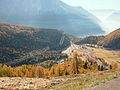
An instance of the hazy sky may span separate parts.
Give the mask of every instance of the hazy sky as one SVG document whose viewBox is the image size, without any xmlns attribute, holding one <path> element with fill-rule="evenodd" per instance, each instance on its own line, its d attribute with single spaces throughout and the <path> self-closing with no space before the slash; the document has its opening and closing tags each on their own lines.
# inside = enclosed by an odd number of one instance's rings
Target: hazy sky
<svg viewBox="0 0 120 90">
<path fill-rule="evenodd" d="M 115 9 L 119 10 L 120 8 L 120 0 L 61 0 L 71 5 L 76 6 L 81 6 L 86 9 L 88 10 L 95 9 Z"/>
<path fill-rule="evenodd" d="M 105 31 L 109 33 L 110 32 L 120 27 L 119 21 L 115 22 L 107 22 L 106 19 L 108 16 L 113 15 L 111 14 L 119 10 L 120 10 L 120 0 L 61 0 L 68 4 L 74 6 L 80 6 L 87 10 L 91 13 L 97 17 L 98 17 L 99 21 L 100 19 L 103 24 L 105 28 Z"/>
</svg>

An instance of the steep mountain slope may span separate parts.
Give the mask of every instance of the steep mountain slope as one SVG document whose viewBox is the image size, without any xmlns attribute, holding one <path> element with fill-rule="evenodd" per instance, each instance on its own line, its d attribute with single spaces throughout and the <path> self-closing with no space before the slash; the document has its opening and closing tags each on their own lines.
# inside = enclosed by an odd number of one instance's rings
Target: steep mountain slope
<svg viewBox="0 0 120 90">
<path fill-rule="evenodd" d="M 8 24 L 4 24 L 0 23 L 0 46 L 2 47 L 6 47 L 20 49 L 28 50 L 41 49 L 45 48 L 54 49 L 62 48 L 63 47 L 59 45 L 59 43 L 63 35 L 64 34 L 60 31 L 53 29 L 39 29 L 28 27 L 14 25 Z M 66 39 L 65 41 L 67 41 Z"/>
<path fill-rule="evenodd" d="M 63 30 L 67 33 L 72 34 L 78 36 L 83 36 L 88 35 L 99 34 L 103 33 L 102 29 L 100 25 L 100 21 L 94 16 L 82 8 L 80 7 L 73 7 L 66 4 L 59 0 L 28 0 L 30 1 L 26 0 L 1 0 L 0 3 L 0 20 L 7 22 L 18 24 L 28 25 L 36 27 L 45 28 L 49 28 Z M 8 4 L 9 2 L 9 6 Z"/>
<path fill-rule="evenodd" d="M 65 37 L 64 40 L 60 45 L 61 38 L 63 37 L 63 33 L 60 31 L 52 29 L 40 29 L 29 27 L 15 25 L 0 23 L 0 63 L 8 63 L 6 64 L 10 65 L 10 61 L 12 61 L 12 65 L 15 65 L 17 61 L 18 62 L 20 62 L 16 64 L 27 64 L 38 63 L 44 60 L 50 60 L 50 59 L 54 60 L 55 58 L 60 59 L 62 57 L 66 57 L 66 56 L 61 54 L 60 52 L 56 51 L 48 51 L 51 50 L 60 50 L 68 46 L 69 44 L 69 42 Z"/>
<path fill-rule="evenodd" d="M 99 42 L 98 41 L 98 45 L 102 45 L 103 47 L 116 49 L 120 49 L 120 29 L 118 29 L 114 31 L 107 35 L 104 39 Z"/>
</svg>

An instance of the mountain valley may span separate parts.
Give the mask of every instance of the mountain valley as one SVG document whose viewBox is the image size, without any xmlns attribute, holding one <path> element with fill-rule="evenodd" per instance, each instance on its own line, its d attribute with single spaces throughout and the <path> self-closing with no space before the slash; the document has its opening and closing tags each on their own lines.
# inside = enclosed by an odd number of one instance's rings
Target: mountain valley
<svg viewBox="0 0 120 90">
<path fill-rule="evenodd" d="M 110 9 L 108 3 L 111 4 L 112 0 L 107 2 L 107 0 L 103 2 L 102 0 L 95 2 L 82 0 L 78 1 L 68 0 L 0 0 L 0 90 L 94 90 L 94 88 L 97 90 L 119 90 L 120 74 L 120 30 L 119 17 L 120 13 L 118 9 L 114 9 L 113 4 Z M 74 7 L 74 2 L 76 4 Z"/>
</svg>

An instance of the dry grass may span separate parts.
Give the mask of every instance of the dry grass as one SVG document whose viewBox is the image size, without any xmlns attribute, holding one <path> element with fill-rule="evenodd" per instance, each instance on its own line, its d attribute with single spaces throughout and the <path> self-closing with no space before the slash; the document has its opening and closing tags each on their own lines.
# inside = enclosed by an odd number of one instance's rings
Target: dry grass
<svg viewBox="0 0 120 90">
<path fill-rule="evenodd" d="M 53 90 L 81 90 L 85 88 L 97 85 L 101 83 L 105 83 L 107 81 L 111 80 L 115 78 L 120 77 L 120 72 L 116 71 L 108 71 L 106 72 L 100 72 L 88 74 L 75 77 L 73 77 L 65 82 L 59 84 L 54 86 L 51 86 L 53 87 L 49 89 Z"/>
<path fill-rule="evenodd" d="M 74 79 L 70 78 L 72 79 L 68 80 L 67 81 L 54 86 L 53 85 L 51 90 L 79 90 L 83 89 L 87 87 L 89 87 L 100 84 L 101 83 L 105 83 L 107 81 L 111 80 L 115 78 L 120 77 L 120 71 L 118 70 L 113 69 L 115 70 L 113 71 L 109 71 L 99 72 L 89 73 L 91 74 L 86 74 L 82 76 L 81 75 Z M 117 69 L 120 69 L 120 51 L 109 50 L 97 48 L 91 48 L 96 55 L 98 57 L 102 58 L 108 63 L 116 67 L 116 63 L 119 68 Z"/>
<path fill-rule="evenodd" d="M 120 51 L 111 50 L 101 49 L 96 48 L 92 48 L 93 51 L 96 55 L 97 56 L 104 59 L 107 63 L 111 64 L 116 63 L 119 65 L 120 63 L 119 64 L 120 60 Z"/>
</svg>

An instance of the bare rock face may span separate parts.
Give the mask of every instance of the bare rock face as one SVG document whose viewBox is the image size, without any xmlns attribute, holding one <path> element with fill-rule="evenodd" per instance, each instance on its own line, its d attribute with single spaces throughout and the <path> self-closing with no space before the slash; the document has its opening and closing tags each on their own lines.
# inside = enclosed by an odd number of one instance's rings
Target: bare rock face
<svg viewBox="0 0 120 90">
<path fill-rule="evenodd" d="M 99 20 L 94 16 L 82 8 L 80 7 L 74 7 L 70 6 L 59 0 L 22 0 L 1 0 L 0 3 L 0 20 L 7 22 L 13 23 L 16 24 L 28 25 L 36 27 L 55 29 L 57 29 L 65 31 L 67 33 L 78 36 L 83 36 L 87 35 L 100 34 L 104 33 L 102 30 Z M 9 2 L 9 6 L 8 4 Z"/>
</svg>

